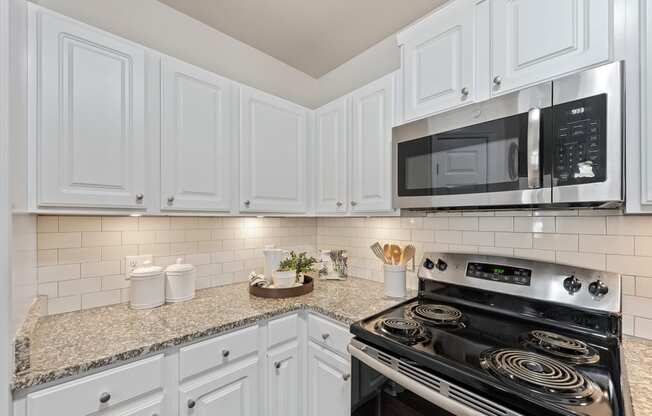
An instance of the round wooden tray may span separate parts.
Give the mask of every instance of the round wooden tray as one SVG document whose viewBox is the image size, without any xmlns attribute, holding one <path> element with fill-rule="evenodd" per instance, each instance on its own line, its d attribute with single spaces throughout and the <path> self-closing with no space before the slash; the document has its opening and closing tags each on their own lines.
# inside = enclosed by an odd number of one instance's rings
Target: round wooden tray
<svg viewBox="0 0 652 416">
<path fill-rule="evenodd" d="M 312 292 L 314 288 L 314 278 L 305 274 L 303 285 L 287 288 L 273 288 L 249 286 L 249 293 L 255 296 L 265 298 L 274 298 L 274 299 L 300 296 Z"/>
</svg>

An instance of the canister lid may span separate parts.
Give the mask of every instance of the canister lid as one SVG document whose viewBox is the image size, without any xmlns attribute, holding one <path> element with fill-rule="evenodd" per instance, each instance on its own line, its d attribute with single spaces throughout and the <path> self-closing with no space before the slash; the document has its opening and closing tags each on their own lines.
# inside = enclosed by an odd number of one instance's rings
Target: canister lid
<svg viewBox="0 0 652 416">
<path fill-rule="evenodd" d="M 162 273 L 163 269 L 161 266 L 151 265 L 153 264 L 149 261 L 144 262 L 142 267 L 139 267 L 133 270 L 130 274 L 131 277 L 146 277 L 155 276 Z"/>
<path fill-rule="evenodd" d="M 191 264 L 184 264 L 182 258 L 177 258 L 176 263 L 168 266 L 166 269 L 166 272 L 188 272 L 194 270 L 194 266 Z"/>
</svg>

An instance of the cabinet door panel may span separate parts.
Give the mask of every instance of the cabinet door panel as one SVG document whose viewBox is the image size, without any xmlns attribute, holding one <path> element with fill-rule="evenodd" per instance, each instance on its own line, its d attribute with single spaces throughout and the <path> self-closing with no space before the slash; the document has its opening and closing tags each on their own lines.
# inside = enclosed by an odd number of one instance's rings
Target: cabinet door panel
<svg viewBox="0 0 652 416">
<path fill-rule="evenodd" d="M 229 211 L 231 203 L 231 150 L 230 143 L 232 139 L 230 126 L 231 112 L 231 82 L 211 73 L 167 57 L 163 63 L 162 124 L 162 182 L 161 209 L 216 211 Z"/>
<path fill-rule="evenodd" d="M 392 109 L 392 76 L 387 76 L 364 87 L 352 94 L 352 105 L 351 176 L 351 212 L 361 212 L 389 211 L 391 207 L 391 131 Z"/>
<path fill-rule="evenodd" d="M 268 381 L 267 385 L 269 390 L 268 405 L 269 416 L 300 416 L 302 384 L 300 380 L 299 355 L 299 348 L 297 342 L 292 342 L 285 346 L 280 347 L 273 350 L 268 353 L 268 366 L 267 371 L 268 377 Z"/>
<path fill-rule="evenodd" d="M 413 119 L 472 102 L 475 96 L 474 64 L 474 4 L 467 0 L 460 0 L 450 3 L 399 35 L 399 42 L 402 46 L 403 61 L 402 66 L 404 81 L 405 119 Z"/>
<path fill-rule="evenodd" d="M 259 414 L 258 401 L 258 362 L 255 358 L 241 361 L 229 369 L 187 384 L 181 387 L 179 410 L 180 416 L 213 416 L 222 414 L 232 416 L 255 416 Z"/>
<path fill-rule="evenodd" d="M 347 188 L 346 184 L 347 176 L 348 114 L 348 98 L 342 98 L 315 111 L 315 147 L 316 151 L 315 164 L 315 184 L 316 212 L 321 213 L 345 213 L 347 209 Z"/>
<path fill-rule="evenodd" d="M 585 67 L 608 60 L 610 56 L 610 0 L 558 0 L 540 1 L 518 0 L 497 0 L 492 2 L 492 78 L 501 77 L 501 84 L 494 84 L 493 93 L 498 94 L 557 76 Z"/>
<path fill-rule="evenodd" d="M 261 212 L 302 213 L 307 211 L 306 185 L 307 169 L 307 110 L 301 107 L 281 99 L 243 86 L 241 94 L 241 110 L 240 185 L 241 193 L 240 210 L 244 212 Z"/>
<path fill-rule="evenodd" d="M 309 378 L 308 382 L 309 394 L 309 416 L 350 416 L 351 390 L 350 363 L 342 358 L 310 342 L 309 347 Z"/>
<path fill-rule="evenodd" d="M 142 208 L 144 199 L 136 196 L 144 191 L 145 182 L 144 161 L 144 84 L 145 54 L 144 49 L 100 31 L 30 5 L 30 76 L 29 85 L 32 104 L 32 135 L 37 154 L 36 168 L 39 205 L 50 206 Z"/>
</svg>

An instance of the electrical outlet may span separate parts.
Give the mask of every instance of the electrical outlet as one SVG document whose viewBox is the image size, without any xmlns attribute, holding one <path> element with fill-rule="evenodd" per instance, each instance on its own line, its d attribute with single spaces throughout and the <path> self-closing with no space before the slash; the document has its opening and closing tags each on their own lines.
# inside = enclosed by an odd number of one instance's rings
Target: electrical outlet
<svg viewBox="0 0 652 416">
<path fill-rule="evenodd" d="M 153 264 L 153 255 L 139 255 L 137 256 L 126 256 L 126 270 L 127 274 L 131 273 L 135 269 L 143 266 L 145 262 L 149 261 Z"/>
</svg>

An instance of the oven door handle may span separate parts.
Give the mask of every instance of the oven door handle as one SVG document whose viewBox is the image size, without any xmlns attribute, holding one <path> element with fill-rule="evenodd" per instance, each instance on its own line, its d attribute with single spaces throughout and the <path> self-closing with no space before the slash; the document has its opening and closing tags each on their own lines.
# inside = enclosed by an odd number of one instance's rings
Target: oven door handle
<svg viewBox="0 0 652 416">
<path fill-rule="evenodd" d="M 371 368 L 410 391 L 442 409 L 458 416 L 487 416 L 486 413 L 482 413 L 445 396 L 406 376 L 394 369 L 373 358 L 367 354 L 362 349 L 352 344 L 348 344 L 348 350 L 351 355 Z"/>
<path fill-rule="evenodd" d="M 528 187 L 532 189 L 536 188 L 540 188 L 541 184 L 540 173 L 540 143 L 541 121 L 541 109 L 536 107 L 529 110 L 528 115 L 527 138 L 527 171 Z"/>
</svg>

